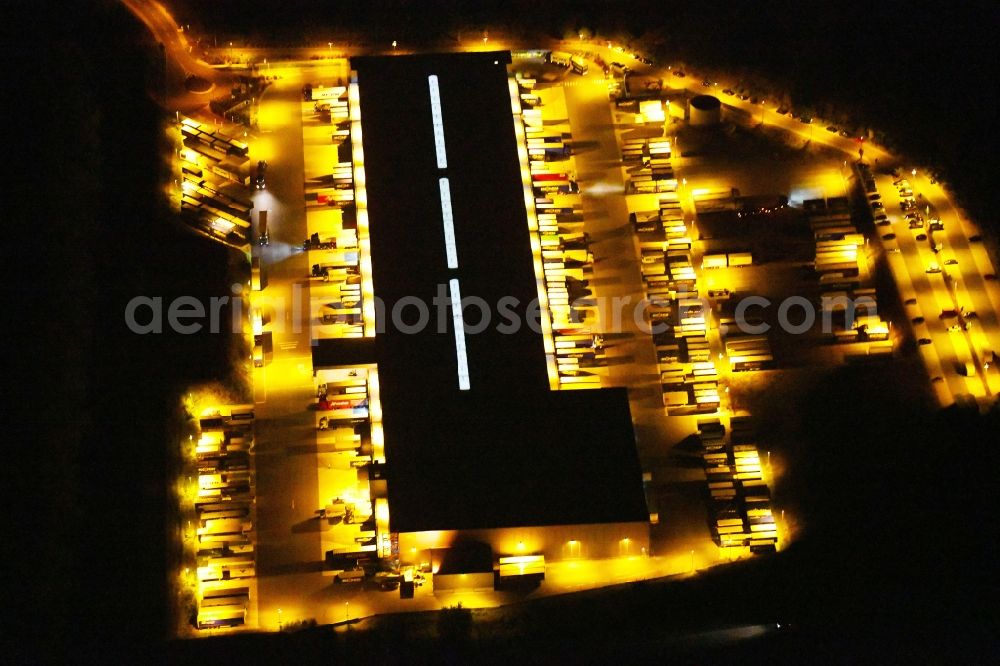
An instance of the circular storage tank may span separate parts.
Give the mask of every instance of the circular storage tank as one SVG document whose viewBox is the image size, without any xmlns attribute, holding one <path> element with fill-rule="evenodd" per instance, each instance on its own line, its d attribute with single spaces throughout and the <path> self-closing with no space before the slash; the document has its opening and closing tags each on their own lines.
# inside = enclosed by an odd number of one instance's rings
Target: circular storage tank
<svg viewBox="0 0 1000 666">
<path fill-rule="evenodd" d="M 690 114 L 689 121 L 692 126 L 710 126 L 718 124 L 721 120 L 721 104 L 718 98 L 710 95 L 699 95 L 694 97 L 690 101 Z"/>
</svg>

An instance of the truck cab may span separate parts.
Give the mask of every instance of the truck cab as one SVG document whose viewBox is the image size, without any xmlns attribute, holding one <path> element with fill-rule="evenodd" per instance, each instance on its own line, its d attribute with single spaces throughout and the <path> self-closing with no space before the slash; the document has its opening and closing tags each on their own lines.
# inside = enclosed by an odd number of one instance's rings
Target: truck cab
<svg viewBox="0 0 1000 666">
<path fill-rule="evenodd" d="M 267 167 L 267 162 L 263 160 L 258 161 L 254 182 L 256 190 L 261 190 L 266 188 L 265 175 Z"/>
</svg>

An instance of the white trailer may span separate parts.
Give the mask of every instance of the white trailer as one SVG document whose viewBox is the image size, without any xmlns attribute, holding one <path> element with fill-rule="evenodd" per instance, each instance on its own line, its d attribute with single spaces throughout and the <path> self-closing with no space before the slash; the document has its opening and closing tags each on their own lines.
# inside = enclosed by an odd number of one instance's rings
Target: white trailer
<svg viewBox="0 0 1000 666">
<path fill-rule="evenodd" d="M 547 60 L 551 64 L 569 68 L 571 65 L 572 54 L 561 51 L 552 51 L 548 53 Z"/>
<path fill-rule="evenodd" d="M 747 252 L 728 253 L 728 265 L 731 267 L 740 267 L 752 265 L 752 253 Z"/>
<path fill-rule="evenodd" d="M 709 269 L 724 268 L 728 265 L 727 254 L 706 254 L 703 257 L 702 269 Z"/>
</svg>

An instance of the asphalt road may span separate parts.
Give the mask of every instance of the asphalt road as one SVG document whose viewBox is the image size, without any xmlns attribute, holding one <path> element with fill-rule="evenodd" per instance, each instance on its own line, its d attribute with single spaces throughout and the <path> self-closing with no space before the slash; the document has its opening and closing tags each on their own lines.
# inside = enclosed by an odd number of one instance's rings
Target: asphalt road
<svg viewBox="0 0 1000 666">
<path fill-rule="evenodd" d="M 930 338 L 934 344 L 919 347 L 930 376 L 943 378 L 932 383 L 942 405 L 952 404 L 957 396 L 971 394 L 983 400 L 994 393 L 987 380 L 994 380 L 993 376 L 982 372 L 982 350 L 993 348 L 998 333 L 996 312 L 991 301 L 989 285 L 981 276 L 970 245 L 953 210 L 938 208 L 937 212 L 945 225 L 944 232 L 931 232 L 928 228 L 910 229 L 903 218 L 899 195 L 891 176 L 879 175 L 876 180 L 891 227 L 878 227 L 881 236 L 890 231 L 897 236 L 893 241 L 879 241 L 888 247 L 897 246 L 901 252 L 889 254 L 890 265 L 904 301 L 915 297 L 917 304 L 905 306 L 908 318 L 924 317 L 923 323 L 911 323 L 917 338 Z M 963 307 L 978 313 L 970 331 L 948 331 L 949 327 L 959 322 L 958 318 L 941 319 L 941 312 Z M 972 362 L 977 371 L 974 377 L 966 377 L 961 370 L 967 362 Z M 943 249 L 936 254 L 931 247 L 930 238 L 943 244 Z M 926 269 L 933 263 L 939 264 L 942 273 L 928 273 Z M 956 265 L 943 264 L 949 258 L 956 258 L 960 262 Z M 920 234 L 928 236 L 928 240 L 916 240 Z"/>
<path fill-rule="evenodd" d="M 255 196 L 257 209 L 269 209 L 270 246 L 253 248 L 262 254 L 269 285 L 252 298 L 252 304 L 263 308 L 273 337 L 273 358 L 262 368 L 253 370 L 257 421 L 258 608 L 263 626 L 276 620 L 276 607 L 295 608 L 294 601 L 310 594 L 322 586 L 320 532 L 309 529 L 317 506 L 317 467 L 315 419 L 308 406 L 315 400 L 311 352 L 311 333 L 307 322 L 300 321 L 301 315 L 308 317 L 307 258 L 297 249 L 306 235 L 305 210 L 303 195 L 303 164 L 300 86 L 293 80 L 283 79 L 265 92 L 260 103 L 258 136 L 250 138 L 253 159 L 264 159 L 268 161 L 267 189 Z M 296 297 L 302 303 L 297 311 L 292 308 Z"/>
<path fill-rule="evenodd" d="M 191 49 L 183 31 L 176 23 L 174 19 L 164 6 L 156 0 L 122 0 L 123 4 L 146 25 L 156 40 L 163 45 L 168 57 L 189 74 L 200 76 L 213 82 L 219 76 L 219 72 L 192 54 Z"/>
</svg>

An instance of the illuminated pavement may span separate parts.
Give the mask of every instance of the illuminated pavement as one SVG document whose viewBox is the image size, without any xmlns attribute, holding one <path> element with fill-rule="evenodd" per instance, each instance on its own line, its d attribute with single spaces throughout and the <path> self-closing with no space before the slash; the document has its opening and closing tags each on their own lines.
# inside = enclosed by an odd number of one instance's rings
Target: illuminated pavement
<svg viewBox="0 0 1000 666">
<path fill-rule="evenodd" d="M 996 348 L 999 332 L 995 304 L 996 286 L 983 279 L 982 274 L 993 271 L 983 247 L 975 248 L 971 244 L 951 206 L 937 207 L 948 200 L 935 201 L 926 195 L 925 200 L 935 207 L 945 226 L 944 232 L 931 232 L 926 228 L 910 230 L 899 208 L 900 198 L 890 176 L 879 175 L 876 180 L 892 226 L 879 228 L 896 234 L 895 241 L 880 241 L 887 246 L 897 245 L 901 252 L 889 254 L 889 260 L 903 299 L 916 298 L 917 304 L 905 306 L 908 318 L 924 317 L 924 322 L 913 324 L 915 336 L 930 338 L 934 344 L 921 346 L 920 350 L 931 377 L 941 377 L 942 381 L 931 382 L 942 405 L 952 404 L 957 396 L 972 395 L 982 399 L 995 394 L 998 386 L 996 372 L 982 374 L 982 355 L 984 350 Z M 977 313 L 969 331 L 949 331 L 948 327 L 958 322 L 957 318 L 940 319 L 941 312 L 962 307 Z M 971 361 L 978 372 L 969 378 L 958 371 Z M 939 263 L 942 273 L 926 273 L 930 263 Z M 936 255 L 929 242 L 932 238 L 944 246 Z M 945 265 L 944 260 L 956 258 L 959 265 Z M 929 237 L 926 241 L 915 240 L 920 233 Z"/>
<path fill-rule="evenodd" d="M 964 335 L 978 372 L 980 381 L 987 377 L 989 381 L 980 388 L 973 379 L 969 381 L 970 392 L 979 397 L 984 390 L 988 396 L 995 396 L 1000 389 L 1000 376 L 993 367 L 986 375 L 982 374 L 983 350 L 997 351 L 1000 344 L 1000 325 L 997 314 L 1000 310 L 1000 287 L 995 280 L 989 281 L 984 279 L 984 275 L 997 273 L 982 242 L 969 242 L 969 237 L 978 233 L 966 219 L 960 216 L 939 186 L 930 184 L 926 176 L 919 172 L 915 175 L 908 176 L 916 192 L 924 193 L 924 199 L 938 214 L 945 226 L 944 231 L 935 233 L 934 238 L 944 244 L 940 257 L 957 259 L 957 266 L 942 266 L 951 277 L 957 305 L 978 313 L 970 331 Z"/>
<path fill-rule="evenodd" d="M 941 377 L 941 381 L 932 381 L 934 393 L 942 406 L 951 405 L 959 395 L 973 395 L 983 407 L 993 403 L 1000 386 L 1000 378 L 995 367 L 985 372 L 982 363 L 984 350 L 996 351 L 1000 343 L 1000 325 L 997 314 L 1000 303 L 1000 285 L 982 276 L 997 273 L 983 245 L 968 240 L 977 230 L 954 206 L 940 184 L 934 184 L 919 170 L 915 176 L 903 164 L 900 175 L 910 180 L 914 194 L 923 194 L 922 204 L 929 203 L 944 223 L 945 231 L 934 234 L 935 239 L 942 240 L 945 248 L 938 257 L 932 252 L 928 241 L 916 241 L 915 236 L 921 233 L 929 234 L 927 229 L 910 230 L 902 219 L 898 193 L 890 176 L 876 175 L 876 181 L 892 227 L 876 227 L 880 236 L 891 231 L 897 235 L 894 241 L 876 240 L 886 248 L 899 247 L 900 253 L 889 253 L 888 260 L 903 299 L 917 298 L 917 306 L 905 306 L 908 318 L 924 316 L 924 324 L 912 324 L 916 338 L 927 337 L 934 342 L 919 349 L 930 378 Z M 665 83 L 693 94 L 709 93 L 718 96 L 724 104 L 751 113 L 751 119 L 762 119 L 766 125 L 775 126 L 802 140 L 839 149 L 850 159 L 857 159 L 860 143 L 854 138 L 828 132 L 820 118 L 808 125 L 774 112 L 772 101 L 761 106 L 721 93 L 722 83 L 710 90 L 703 87 L 698 78 L 690 75 L 684 78 L 665 76 Z M 954 320 L 945 322 L 939 319 L 940 312 L 957 306 L 977 312 L 977 318 L 968 332 L 950 332 L 946 329 Z M 896 158 L 871 142 L 864 142 L 864 160 L 874 164 L 876 158 L 882 167 L 897 162 Z M 959 261 L 957 266 L 943 266 L 941 274 L 926 274 L 926 269 L 932 260 L 941 263 L 951 256 Z M 977 375 L 969 379 L 958 371 L 968 361 L 974 364 Z"/>
<path fill-rule="evenodd" d="M 277 628 L 279 624 L 312 617 L 324 623 L 379 613 L 434 609 L 460 601 L 467 605 L 490 606 L 518 600 L 508 593 L 478 592 L 432 595 L 430 584 L 417 588 L 415 600 L 400 600 L 397 592 L 381 592 L 356 584 L 335 584 L 320 572 L 322 527 L 313 516 L 318 504 L 317 476 L 322 477 L 327 458 L 315 452 L 314 415 L 303 408 L 313 399 L 307 325 L 302 332 L 275 333 L 275 359 L 254 377 L 258 387 L 258 433 L 259 615 L 261 628 Z M 296 118 L 301 80 L 289 76 L 264 96 L 260 112 L 263 146 L 258 156 L 269 160 L 268 194 L 272 210 L 281 210 L 271 221 L 271 245 L 264 251 L 270 268 L 267 297 L 291 296 L 292 285 L 302 283 L 308 266 L 294 247 L 305 235 L 304 207 L 300 205 L 302 182 L 302 134 Z M 669 535 L 670 555 L 551 563 L 546 580 L 531 596 L 547 595 L 658 576 L 684 574 L 718 561 L 719 551 L 709 538 L 703 503 L 699 499 L 692 508 L 668 510 L 679 518 L 666 522 L 664 533 Z M 612 385 L 641 385 L 631 396 L 641 446 L 653 467 L 666 459 L 670 447 L 694 430 L 693 418 L 664 419 L 651 340 L 633 325 L 633 331 L 610 345 Z M 599 188 L 583 199 L 597 256 L 609 259 L 595 267 L 595 284 L 600 295 L 641 297 L 641 283 L 623 195 L 602 196 Z M 596 140 L 599 146 L 578 165 L 583 181 L 617 179 L 621 188 L 614 132 L 607 103 L 589 104 L 604 94 L 603 85 L 574 89 L 570 114 L 577 140 Z M 656 473 L 673 483 L 677 469 L 668 465 Z M 688 471 L 692 482 L 704 481 L 700 470 Z M 300 164 L 295 177 L 282 173 Z M 691 525 L 681 522 L 681 516 L 689 516 Z"/>
<path fill-rule="evenodd" d="M 439 608 L 455 599 L 433 597 L 429 585 L 418 588 L 414 600 L 400 600 L 397 593 L 368 591 L 357 585 L 334 585 L 320 573 L 321 539 L 313 517 L 319 495 L 318 472 L 325 464 L 315 449 L 314 414 L 306 408 L 314 399 L 309 325 L 295 327 L 273 315 L 274 356 L 264 368 L 253 370 L 257 419 L 257 494 L 259 618 L 262 629 L 308 617 L 327 623 L 376 613 Z M 547 579 L 533 595 L 539 596 L 663 575 L 685 574 L 719 561 L 720 550 L 709 539 L 704 502 L 700 497 L 704 476 L 700 469 L 683 469 L 670 459 L 674 445 L 695 431 L 695 417 L 665 417 L 659 393 L 659 379 L 651 339 L 627 317 L 621 337 L 608 336 L 608 384 L 628 386 L 641 460 L 663 492 L 660 511 L 665 523 L 654 529 L 653 550 L 664 557 L 553 562 L 547 566 Z M 943 405 L 959 394 L 992 395 L 1000 389 L 996 368 L 983 374 L 982 351 L 1000 351 L 999 286 L 981 276 L 995 271 L 983 246 L 967 239 L 975 230 L 953 207 L 945 192 L 920 174 L 910 177 L 915 192 L 922 192 L 945 223 L 945 253 L 960 263 L 947 267 L 954 293 L 946 286 L 942 275 L 928 275 L 924 270 L 933 256 L 926 242 L 918 243 L 902 221 L 891 179 L 879 177 L 879 189 L 893 223 L 892 229 L 901 252 L 887 255 L 903 299 L 917 297 L 917 309 L 907 307 L 907 316 L 924 315 L 926 322 L 916 327 L 916 337 L 930 337 L 935 343 L 920 348 L 930 375 L 945 378 L 933 385 Z M 269 161 L 268 190 L 254 197 L 257 209 L 269 209 L 271 245 L 263 250 L 270 283 L 263 296 L 290 306 L 297 288 L 307 298 L 308 259 L 298 249 L 307 232 L 303 194 L 303 156 L 300 85 L 341 65 L 306 61 L 299 67 L 268 66 L 262 73 L 284 77 L 261 98 L 258 133 L 250 138 L 254 158 Z M 596 259 L 593 283 L 598 296 L 642 298 L 635 242 L 629 227 L 614 125 L 603 78 L 596 67 L 563 89 L 574 139 L 592 146 L 575 155 L 588 227 Z M 184 37 L 158 2 L 125 0 L 125 4 L 144 21 L 180 68 L 216 81 L 220 73 L 191 55 Z M 818 119 L 810 126 L 715 91 L 723 102 L 803 140 L 834 147 L 852 159 L 857 157 L 857 142 L 826 131 Z M 969 333 L 949 333 L 937 314 L 958 303 L 980 315 Z M 645 70 L 628 56 L 588 44 L 567 42 L 562 48 L 602 52 L 605 61 L 620 60 L 640 71 Z M 697 94 L 707 92 L 693 75 L 682 79 L 667 75 L 664 83 Z M 515 599 L 498 593 L 469 593 L 468 605 L 490 605 Z M 974 362 L 978 375 L 970 379 L 956 373 L 956 364 L 968 360 Z M 886 151 L 865 143 L 865 160 L 891 160 Z M 699 500 L 693 505 L 686 489 L 696 487 Z"/>
<path fill-rule="evenodd" d="M 652 485 L 658 497 L 661 524 L 651 529 L 651 548 L 654 555 L 663 555 L 668 561 L 682 553 L 689 558 L 693 549 L 699 559 L 717 557 L 718 550 L 710 536 L 703 494 L 705 478 L 701 467 L 677 465 L 675 447 L 685 438 L 696 432 L 696 416 L 666 416 L 662 401 L 658 367 L 651 334 L 640 329 L 633 315 L 635 305 L 644 298 L 644 289 L 639 268 L 638 247 L 630 226 L 615 125 L 604 79 L 593 67 L 590 76 L 570 79 L 581 84 L 563 87 L 574 141 L 583 146 L 575 155 L 582 193 L 585 225 L 593 240 L 591 248 L 595 256 L 593 287 L 596 295 L 610 304 L 614 298 L 629 299 L 622 309 L 621 326 L 616 328 L 611 321 L 604 322 L 609 385 L 628 387 L 632 415 L 640 458 L 644 470 L 653 473 Z M 675 567 L 670 573 L 684 572 Z"/>
<path fill-rule="evenodd" d="M 528 593 L 505 592 L 486 589 L 450 591 L 433 594 L 429 583 L 416 588 L 414 599 L 400 600 L 397 591 L 381 591 L 359 584 L 329 584 L 303 595 L 300 591 L 312 587 L 313 578 L 303 574 L 292 574 L 281 577 L 282 587 L 271 592 L 260 611 L 260 629 L 277 630 L 279 621 L 285 623 L 314 618 L 321 623 L 335 623 L 389 613 L 436 610 L 461 603 L 465 607 L 473 608 L 492 607 L 533 598 L 570 593 L 593 588 L 664 577 L 689 575 L 722 562 L 724 555 L 710 540 L 705 547 L 678 551 L 673 555 L 658 557 L 627 557 L 593 560 L 568 560 L 546 564 L 546 579 Z"/>
<path fill-rule="evenodd" d="M 317 508 L 317 462 L 314 413 L 307 408 L 315 400 L 309 327 L 301 313 L 308 313 L 307 260 L 299 248 L 305 235 L 302 135 L 300 116 L 301 84 L 288 77 L 264 93 L 259 109 L 260 133 L 251 144 L 256 149 L 252 157 L 269 161 L 267 189 L 255 197 L 258 209 L 269 209 L 270 245 L 262 249 L 269 283 L 264 291 L 253 294 L 252 305 L 262 307 L 273 337 L 274 356 L 263 368 L 255 369 L 257 501 L 258 531 L 258 613 L 263 626 L 284 598 L 305 598 L 326 583 L 320 572 L 320 535 L 313 511 Z M 301 302 L 298 311 L 292 311 L 295 298 Z"/>
</svg>

